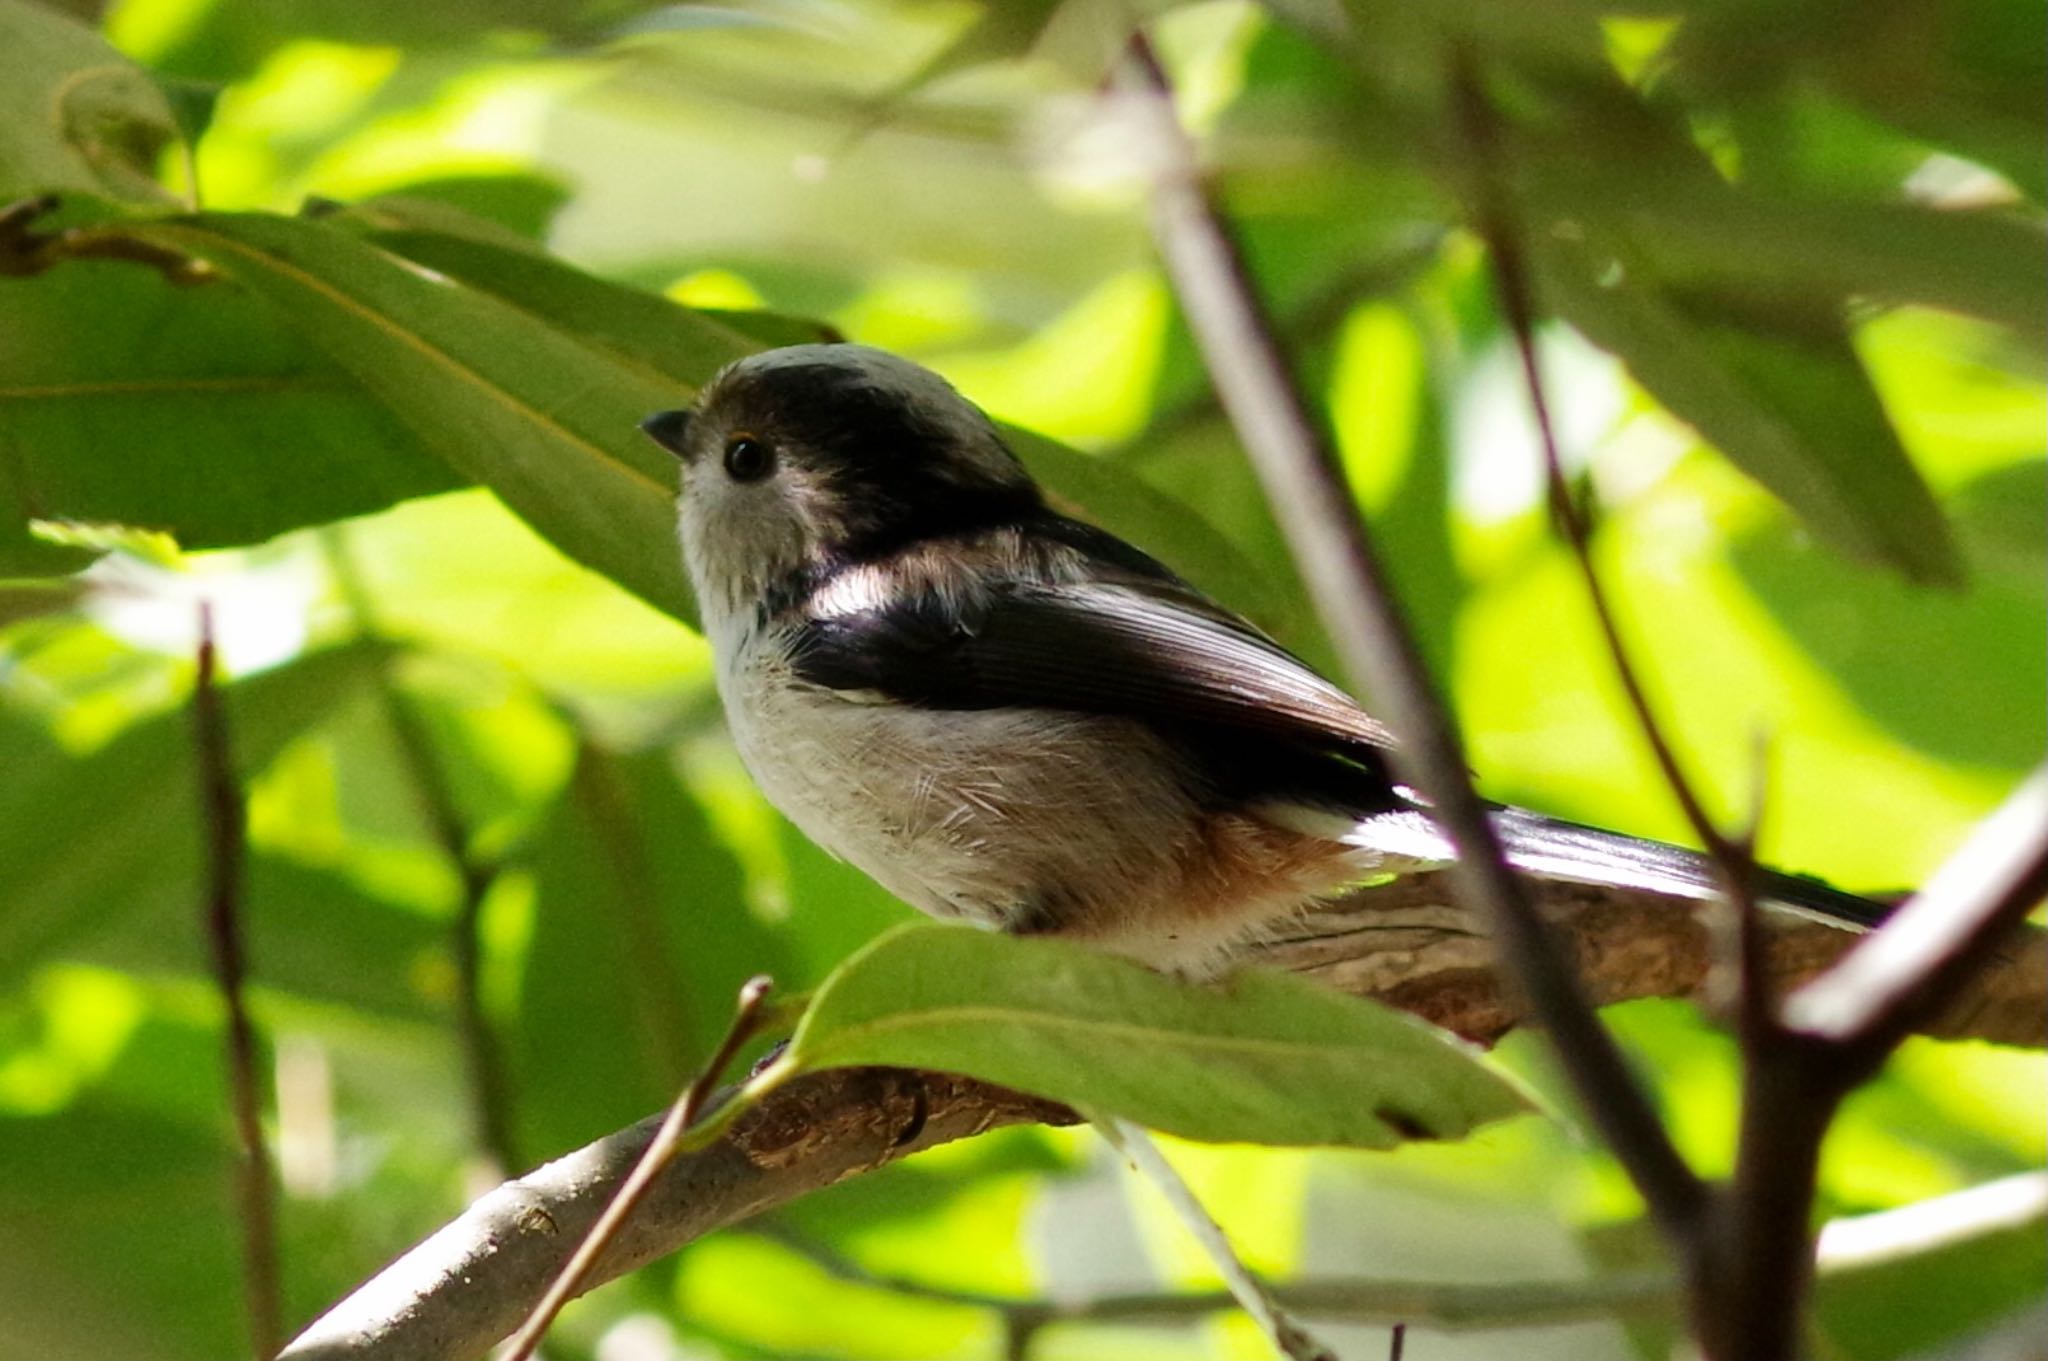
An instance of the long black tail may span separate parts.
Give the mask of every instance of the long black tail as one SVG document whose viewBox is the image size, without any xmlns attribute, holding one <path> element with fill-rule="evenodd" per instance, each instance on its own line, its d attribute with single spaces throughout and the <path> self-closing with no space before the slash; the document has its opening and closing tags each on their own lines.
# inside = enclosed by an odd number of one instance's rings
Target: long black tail
<svg viewBox="0 0 2048 1361">
<path fill-rule="evenodd" d="M 1712 863 L 1698 852 L 1560 820 L 1517 808 L 1502 807 L 1492 817 L 1510 864 L 1541 877 L 1641 889 L 1691 898 L 1707 898 L 1721 892 Z M 1815 879 L 1761 869 L 1756 888 L 1765 902 L 1838 924 L 1866 928 L 1876 925 L 1890 911 L 1884 905 L 1831 887 Z"/>
</svg>

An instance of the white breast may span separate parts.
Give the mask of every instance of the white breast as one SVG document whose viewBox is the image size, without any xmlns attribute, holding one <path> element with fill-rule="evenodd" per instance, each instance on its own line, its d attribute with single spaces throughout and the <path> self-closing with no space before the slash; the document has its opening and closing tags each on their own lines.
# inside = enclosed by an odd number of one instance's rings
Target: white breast
<svg viewBox="0 0 2048 1361">
<path fill-rule="evenodd" d="M 1101 916 L 1143 912 L 1175 880 L 1179 851 L 1196 832 L 1198 813 L 1178 772 L 1177 759 L 1146 727 L 1119 718 L 1012 709 L 948 711 L 911 708 L 877 696 L 822 689 L 794 677 L 780 636 L 772 634 L 737 637 L 719 648 L 721 693 L 740 754 L 766 795 L 809 836 L 926 913 L 1024 929 L 1110 928 Z"/>
</svg>

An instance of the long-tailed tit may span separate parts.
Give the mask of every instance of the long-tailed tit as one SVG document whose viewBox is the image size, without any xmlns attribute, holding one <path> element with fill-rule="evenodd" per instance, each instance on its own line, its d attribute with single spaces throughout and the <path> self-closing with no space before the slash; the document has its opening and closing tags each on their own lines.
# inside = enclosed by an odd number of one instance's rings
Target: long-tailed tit
<svg viewBox="0 0 2048 1361">
<path fill-rule="evenodd" d="M 714 377 L 694 409 L 651 416 L 642 428 L 681 459 L 680 534 L 733 736 L 759 786 L 806 834 L 924 912 L 1015 932 L 1072 936 L 1171 970 L 1203 972 L 1241 937 L 1368 876 L 1443 864 L 1452 848 L 1387 764 L 1391 735 L 1349 697 L 1257 629 L 1124 541 L 1053 511 L 986 416 L 929 370 L 872 348 L 837 344 L 792 346 L 739 360 Z M 1500 806 L 1492 817 L 1514 865 L 1541 876 L 1700 897 L 1713 893 L 1712 868 L 1693 852 Z M 1762 889 L 1784 905 L 1855 924 L 1874 919 L 1875 905 L 1809 880 L 1768 874 Z"/>
</svg>

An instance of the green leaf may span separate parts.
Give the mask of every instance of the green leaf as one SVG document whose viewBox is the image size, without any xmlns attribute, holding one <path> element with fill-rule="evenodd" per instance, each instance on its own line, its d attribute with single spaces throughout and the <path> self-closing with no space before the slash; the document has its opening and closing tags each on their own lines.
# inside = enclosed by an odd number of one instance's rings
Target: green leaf
<svg viewBox="0 0 2048 1361">
<path fill-rule="evenodd" d="M 1634 376 L 1671 411 L 1791 507 L 1815 532 L 1846 553 L 1889 563 L 1918 581 L 1954 582 L 1961 572 L 1957 551 L 1940 507 L 1910 460 L 1839 320 L 1786 307 L 1774 315 L 1712 298 L 1675 299 L 1646 279 L 1602 280 L 1590 252 L 1555 243 L 1544 253 L 1548 301 L 1592 340 L 1622 358 Z"/>
<path fill-rule="evenodd" d="M 694 391 L 725 364 L 764 347 L 752 333 L 711 314 L 698 312 L 653 293 L 600 280 L 554 258 L 476 236 L 450 234 L 441 220 L 432 231 L 411 227 L 377 232 L 370 238 L 381 248 L 464 282 L 517 308 L 536 321 L 558 327 L 605 351 L 621 364 L 650 369 Z M 779 344 L 824 340 L 825 329 L 810 323 L 787 322 L 796 334 L 774 341 Z"/>
<path fill-rule="evenodd" d="M 2039 700 L 2048 692 L 2048 661 L 2035 643 L 2048 632 L 2048 469 L 2029 459 L 1981 476 L 1958 489 L 1948 507 L 1968 551 L 1968 590 L 1933 592 L 1840 560 L 1781 522 L 1762 525 L 1728 544 L 1728 559 L 1780 631 L 1806 651 L 1862 713 L 1894 739 L 1953 766 L 2005 770 L 2017 779 L 2048 750 L 2048 714 Z M 1925 669 L 1929 657 L 1942 657 L 1968 675 L 1970 683 L 1943 688 L 1941 703 L 1928 703 Z"/>
<path fill-rule="evenodd" d="M 0 1308 L 10 1320 L 0 1359 L 105 1355 L 196 1357 L 244 1354 L 247 1344 L 237 1293 L 220 1285 L 239 1276 L 232 1219 L 226 1211 L 230 1162 L 219 1133 L 203 1124 L 89 1098 L 49 1116 L 0 1118 L 0 1153 L 12 1171 L 0 1193 L 0 1213 L 9 1223 L 38 1225 L 37 1235 L 0 1235 Z M 109 1206 L 127 1205 L 120 1253 L 107 1251 Z M 212 1093 L 218 1087 L 217 1066 L 187 1070 L 186 1076 Z M 198 1036 L 217 1054 L 217 1039 Z"/>
<path fill-rule="evenodd" d="M 831 339 L 831 332 L 817 324 L 771 313 L 696 311 L 651 293 L 600 280 L 553 259 L 466 233 L 385 227 L 369 237 L 376 245 L 516 306 L 536 322 L 563 328 L 629 366 L 652 366 L 689 391 L 701 386 L 722 364 L 762 348 Z M 1022 460 L 1056 498 L 1087 519 L 1135 541 L 1232 604 L 1266 621 L 1286 614 L 1280 592 L 1195 513 L 1110 462 L 1082 455 L 1030 432 L 1009 428 L 1005 434 Z M 373 203 L 350 211 L 363 222 L 374 224 L 413 219 L 379 217 L 383 206 Z"/>
<path fill-rule="evenodd" d="M 641 436 L 636 426 L 645 415 L 688 398 L 690 391 L 654 365 L 601 350 L 545 320 L 377 248 L 333 224 L 263 215 L 205 215 L 137 229 L 161 245 L 201 258 L 280 309 L 307 341 L 352 375 L 461 476 L 484 483 L 567 554 L 681 618 L 695 617 L 673 536 L 674 461 Z"/>
<path fill-rule="evenodd" d="M 438 988 L 450 936 L 448 924 L 384 899 L 342 874 L 257 851 L 248 861 L 243 915 L 251 982 L 260 988 L 348 1008 L 355 1014 L 445 1026 L 450 1011 Z M 198 927 L 196 879 L 187 878 L 173 886 L 179 891 L 139 894 L 62 951 L 65 958 L 119 969 L 143 977 L 212 978 L 209 945 Z"/>
<path fill-rule="evenodd" d="M 847 961 L 820 989 L 790 1043 L 786 1060 L 797 1070 L 866 1064 L 930 1068 L 964 1073 L 1086 1108 L 1110 1111 L 1168 1133 L 1199 1140 L 1387 1148 L 1411 1138 L 1450 1138 L 1531 1108 L 1519 1090 L 1453 1037 L 1391 1009 L 1279 973 L 1251 969 L 1216 985 L 1191 985 L 1070 942 L 1005 937 L 921 923 L 892 931 Z"/>
<path fill-rule="evenodd" d="M 633 1120 L 669 1100 L 724 1031 L 738 987 L 754 973 L 782 971 L 781 941 L 749 914 L 737 865 L 716 841 L 703 812 L 679 782 L 665 750 L 623 757 L 586 745 L 559 803 L 517 864 L 533 876 L 536 918 L 523 960 L 517 1014 L 510 1019 L 506 1046 L 519 1099 L 520 1148 L 531 1155 L 552 1155 Z"/>
<path fill-rule="evenodd" d="M 87 28 L 43 6 L 19 0 L 0 0 L 0 204 L 44 193 L 72 192 L 132 202 L 165 203 L 171 197 L 152 178 L 156 157 L 178 132 L 171 107 L 151 77 Z"/>
<path fill-rule="evenodd" d="M 172 111 L 179 135 L 189 147 L 196 147 L 212 124 L 223 88 L 219 83 L 172 76 L 159 76 L 158 82 Z"/>
<path fill-rule="evenodd" d="M 66 570 L 78 556 L 27 543 L 28 518 L 123 524 L 163 530 L 191 549 L 255 543 L 288 530 L 378 510 L 399 500 L 449 489 L 463 481 L 349 375 L 296 335 L 274 306 L 228 283 L 176 286 L 152 270 L 121 262 L 75 260 L 31 278 L 0 281 L 0 426 L 0 570 Z"/>
</svg>

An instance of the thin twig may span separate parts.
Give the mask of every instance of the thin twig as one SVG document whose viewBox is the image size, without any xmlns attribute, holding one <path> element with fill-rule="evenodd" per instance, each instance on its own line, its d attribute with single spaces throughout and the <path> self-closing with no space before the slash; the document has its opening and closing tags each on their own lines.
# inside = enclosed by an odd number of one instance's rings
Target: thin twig
<svg viewBox="0 0 2048 1361">
<path fill-rule="evenodd" d="M 1403 1361 L 1407 1327 L 1407 1323 L 1396 1323 L 1392 1328 L 1391 1332 L 1388 1357 L 1390 1361 Z"/>
<path fill-rule="evenodd" d="M 1677 1231 L 1694 1223 L 1706 1205 L 1706 1189 L 1677 1152 L 1617 1047 L 1584 1000 L 1572 972 L 1504 858 L 1483 804 L 1472 785 L 1457 733 L 1439 699 L 1358 516 L 1331 447 L 1296 388 L 1249 277 L 1241 252 L 1202 182 L 1195 152 L 1173 111 L 1171 86 L 1141 32 L 1133 37 L 1129 68 L 1156 110 L 1159 167 L 1154 188 L 1154 230 L 1167 270 L 1225 407 L 1259 475 L 1328 631 L 1351 673 L 1384 711 L 1402 742 L 1392 755 L 1399 767 L 1431 801 L 1432 815 L 1457 847 L 1459 885 L 1492 919 L 1502 954 L 1545 1028 L 1589 1116 L 1659 1220 Z"/>
<path fill-rule="evenodd" d="M 1769 796 L 1770 750 L 1767 736 L 1760 728 L 1754 739 L 1749 806 L 1742 825 L 1730 836 L 1735 855 L 1719 864 L 1729 886 L 1733 944 L 1733 980 L 1737 1032 L 1745 1054 L 1753 1054 L 1778 1039 L 1780 1032 L 1773 992 L 1768 985 L 1768 965 L 1763 916 L 1756 892 L 1757 854 Z"/>
<path fill-rule="evenodd" d="M 1717 863 L 1733 894 L 1749 881 L 1751 871 L 1734 842 L 1723 834 L 1706 810 L 1664 729 L 1624 640 L 1602 578 L 1593 561 L 1590 528 L 1573 495 L 1562 461 L 1536 346 L 1532 290 L 1521 237 L 1505 199 L 1503 171 L 1499 164 L 1495 116 L 1468 57 L 1462 54 L 1454 64 L 1454 84 L 1463 139 L 1472 160 L 1471 186 L 1475 225 L 1489 252 L 1501 309 L 1513 337 L 1544 460 L 1549 500 L 1558 532 L 1572 554 L 1614 669 L 1665 783 L 1701 844 Z"/>
<path fill-rule="evenodd" d="M 1618 1316 L 1670 1317 L 1682 1303 L 1679 1282 L 1668 1270 L 1650 1267 L 1573 1280 L 1444 1281 L 1326 1278 L 1272 1284 L 1269 1289 L 1282 1304 L 1306 1317 L 1357 1324 L 1389 1323 L 1399 1332 L 1418 1326 L 1442 1332 L 1557 1325 Z M 1996 1236 L 2030 1230 L 2048 1216 L 2048 1174 L 2037 1170 L 1892 1209 L 1828 1222 L 1820 1235 L 1819 1274 L 1825 1280 L 1879 1271 Z M 1187 1323 L 1238 1307 L 1235 1297 L 1223 1290 L 1118 1293 L 1063 1300 L 1013 1297 L 946 1287 L 870 1270 L 800 1232 L 773 1220 L 755 1224 L 750 1231 L 787 1248 L 837 1280 L 909 1298 L 996 1312 L 1027 1344 L 1042 1329 L 1056 1324 L 1141 1325 Z"/>
<path fill-rule="evenodd" d="M 1232 1297 L 1282 1355 L 1293 1361 L 1335 1361 L 1334 1353 L 1316 1340 L 1281 1307 L 1267 1286 L 1253 1274 L 1237 1254 L 1224 1231 L 1144 1129 L 1125 1119 L 1107 1115 L 1090 1117 L 1097 1131 L 1159 1192 L 1185 1228 L 1206 1253 Z"/>
<path fill-rule="evenodd" d="M 741 986 L 731 1026 L 699 1075 L 683 1089 L 650 1143 L 609 1204 L 501 1354 L 501 1361 L 528 1361 L 562 1307 L 577 1294 L 582 1281 L 600 1254 L 606 1249 L 653 1182 L 679 1148 L 683 1136 L 699 1116 L 717 1080 L 753 1032 L 773 983 L 758 975 Z"/>
<path fill-rule="evenodd" d="M 518 1152 L 513 1114 L 517 1100 L 483 1000 L 481 918 L 497 870 L 474 855 L 463 819 L 424 722 L 392 676 L 392 658 L 380 668 L 375 694 L 386 724 L 392 734 L 421 813 L 458 880 L 459 894 L 449 939 L 456 975 L 456 1022 L 467 1075 L 476 1144 L 503 1177 L 524 1166 Z M 373 605 L 350 554 L 342 530 L 330 526 L 319 535 L 333 578 L 356 630 L 366 637 L 381 637 Z"/>
<path fill-rule="evenodd" d="M 245 1001 L 246 957 L 241 910 L 245 855 L 244 808 L 234 772 L 227 722 L 216 683 L 217 655 L 210 602 L 199 604 L 199 636 L 194 704 L 194 727 L 208 879 L 204 926 L 224 1007 L 227 1079 L 237 1141 L 236 1184 L 242 1230 L 245 1302 L 252 1350 L 260 1358 L 274 1356 L 282 1341 L 275 1198 L 262 1130 L 257 1041 Z"/>
</svg>

